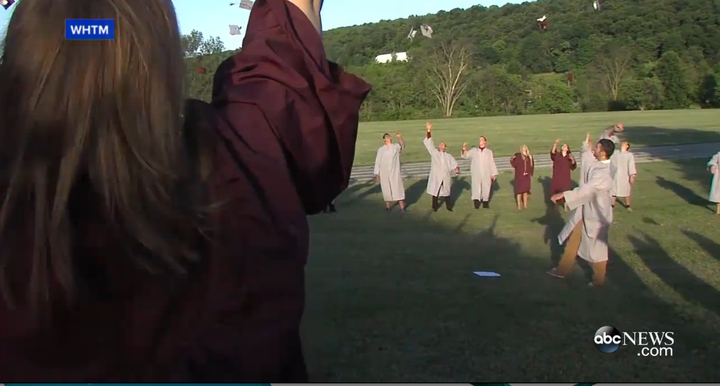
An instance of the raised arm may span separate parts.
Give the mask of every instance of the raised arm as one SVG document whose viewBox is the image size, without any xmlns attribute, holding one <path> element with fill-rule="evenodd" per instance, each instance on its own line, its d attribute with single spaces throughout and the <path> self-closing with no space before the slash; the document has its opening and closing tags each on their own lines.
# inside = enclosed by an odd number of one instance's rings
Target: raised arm
<svg viewBox="0 0 720 386">
<path fill-rule="evenodd" d="M 461 158 L 466 159 L 470 159 L 472 155 L 471 156 L 471 151 L 467 147 L 467 143 L 463 143 L 461 151 Z"/>
<path fill-rule="evenodd" d="M 395 134 L 398 141 L 398 145 L 399 145 L 401 151 L 405 148 L 406 144 L 402 136 L 398 131 L 396 134 Z"/>
<path fill-rule="evenodd" d="M 587 133 L 585 141 L 583 142 L 581 156 L 581 162 L 584 163 L 588 162 L 592 162 L 595 158 L 592 153 L 591 149 L 592 149 L 590 134 L 591 133 Z"/>
<path fill-rule="evenodd" d="M 559 139 L 556 139 L 551 150 L 550 154 L 552 159 L 554 160 L 555 154 L 557 153 L 557 149 L 559 141 Z"/>
<path fill-rule="evenodd" d="M 370 89 L 369 85 L 358 78 L 343 72 L 340 67 L 326 59 L 320 36 L 320 0 L 257 0 L 251 13 L 242 50 L 222 63 L 215 73 L 212 102 L 230 128 L 227 133 L 220 133 L 226 140 L 226 145 L 246 163 L 267 165 L 267 173 L 288 173 L 292 180 L 294 189 L 308 214 L 319 213 L 348 186 L 355 150 L 360 106 Z M 268 178 L 256 170 L 250 170 L 258 180 Z M 275 186 L 271 180 L 264 185 Z"/>
</svg>

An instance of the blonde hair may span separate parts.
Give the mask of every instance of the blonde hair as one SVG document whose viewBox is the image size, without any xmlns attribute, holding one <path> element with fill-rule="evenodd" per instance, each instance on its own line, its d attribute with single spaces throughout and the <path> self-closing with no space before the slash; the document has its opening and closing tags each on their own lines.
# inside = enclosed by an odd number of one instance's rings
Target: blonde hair
<svg viewBox="0 0 720 386">
<path fill-rule="evenodd" d="M 530 159 L 531 160 L 531 164 L 534 164 L 534 159 L 529 149 L 526 145 L 522 145 L 521 150 L 521 154 L 523 154 L 523 151 L 527 151 L 527 155 Z"/>
</svg>

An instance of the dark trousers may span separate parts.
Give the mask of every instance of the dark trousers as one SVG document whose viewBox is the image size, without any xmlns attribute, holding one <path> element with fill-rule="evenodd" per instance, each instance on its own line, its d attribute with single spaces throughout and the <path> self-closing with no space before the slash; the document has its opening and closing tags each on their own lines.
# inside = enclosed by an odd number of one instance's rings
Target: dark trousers
<svg viewBox="0 0 720 386">
<path fill-rule="evenodd" d="M 436 211 L 439 209 L 442 204 L 440 201 L 442 200 L 444 203 L 448 211 L 452 211 L 453 207 L 452 197 L 450 196 L 444 197 L 432 196 L 432 209 Z"/>
</svg>

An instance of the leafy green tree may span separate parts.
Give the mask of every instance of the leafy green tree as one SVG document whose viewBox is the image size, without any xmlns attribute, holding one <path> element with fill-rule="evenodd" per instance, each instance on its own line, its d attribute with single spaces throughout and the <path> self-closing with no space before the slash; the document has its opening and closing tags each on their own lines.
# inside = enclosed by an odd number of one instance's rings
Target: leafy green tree
<svg viewBox="0 0 720 386">
<path fill-rule="evenodd" d="M 678 109 L 687 108 L 690 104 L 688 98 L 690 87 L 687 80 L 686 70 L 678 54 L 672 50 L 663 54 L 658 63 L 655 72 L 663 87 L 663 108 L 668 109 Z"/>
</svg>

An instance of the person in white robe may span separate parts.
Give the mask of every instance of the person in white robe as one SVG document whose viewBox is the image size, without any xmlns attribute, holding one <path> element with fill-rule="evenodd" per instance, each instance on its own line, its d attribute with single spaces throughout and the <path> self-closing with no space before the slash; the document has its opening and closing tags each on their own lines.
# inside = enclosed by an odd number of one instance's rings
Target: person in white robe
<svg viewBox="0 0 720 386">
<path fill-rule="evenodd" d="M 405 190 L 401 173 L 400 156 L 405 147 L 405 143 L 400 133 L 395 133 L 399 143 L 393 143 L 392 138 L 387 132 L 383 136 L 384 145 L 379 148 L 377 152 L 374 169 L 374 174 L 377 182 L 380 183 L 383 196 L 386 206 L 386 211 L 390 211 L 393 203 L 398 201 L 401 211 L 405 211 Z"/>
<path fill-rule="evenodd" d="M 570 191 L 555 194 L 550 198 L 554 202 L 564 199 L 571 210 L 568 221 L 558 236 L 558 241 L 561 245 L 565 243 L 565 250 L 557 266 L 547 273 L 553 276 L 563 278 L 570 274 L 574 268 L 577 256 L 586 261 L 592 266 L 593 272 L 591 286 L 600 286 L 604 284 L 607 269 L 608 253 L 609 229 L 613 220 L 613 215 L 611 191 L 613 182 L 610 161 L 615 148 L 614 143 L 608 139 L 602 139 L 597 143 L 594 153 L 596 158 L 588 168 L 586 181 L 583 186 Z"/>
<path fill-rule="evenodd" d="M 459 167 L 454 157 L 448 153 L 446 144 L 442 141 L 436 148 L 431 134 L 432 124 L 428 121 L 426 124 L 426 137 L 423 142 L 431 157 L 431 167 L 428 179 L 428 183 L 426 192 L 432 197 L 432 207 L 433 211 L 437 211 L 441 207 L 440 199 L 442 199 L 448 211 L 452 211 L 453 205 L 451 196 L 452 176 L 459 174 Z"/>
<path fill-rule="evenodd" d="M 616 147 L 620 144 L 620 140 L 617 134 L 624 131 L 624 126 L 621 122 L 610 127 L 603 132 L 601 139 L 609 139 L 614 143 Z"/>
<path fill-rule="evenodd" d="M 492 187 L 498 174 L 492 150 L 487 148 L 487 140 L 483 135 L 479 139 L 479 146 L 468 149 L 467 143 L 463 143 L 461 155 L 463 159 L 471 160 L 471 182 L 472 198 L 475 209 L 479 209 L 482 204 L 482 208 L 489 208 L 489 202 L 491 197 Z"/>
<path fill-rule="evenodd" d="M 632 211 L 631 204 L 631 196 L 632 186 L 635 182 L 637 173 L 634 155 L 630 150 L 630 143 L 626 141 L 621 144 L 620 152 L 615 152 L 611 159 L 612 171 L 614 172 L 613 179 L 613 188 L 610 193 L 613 197 L 613 207 L 615 207 L 618 198 L 624 198 L 625 206 L 628 211 Z"/>
<path fill-rule="evenodd" d="M 713 175 L 710 190 L 709 197 L 709 201 L 717 204 L 716 214 L 720 215 L 720 152 L 717 152 L 711 159 L 707 164 L 707 168 Z"/>
<path fill-rule="evenodd" d="M 594 150 L 592 147 L 590 133 L 587 133 L 585 140 L 582 144 L 581 149 L 581 157 L 580 164 L 581 168 L 579 182 L 579 186 L 582 186 L 586 183 L 588 174 L 587 175 L 588 169 L 593 163 L 596 159 L 594 154 Z"/>
</svg>

